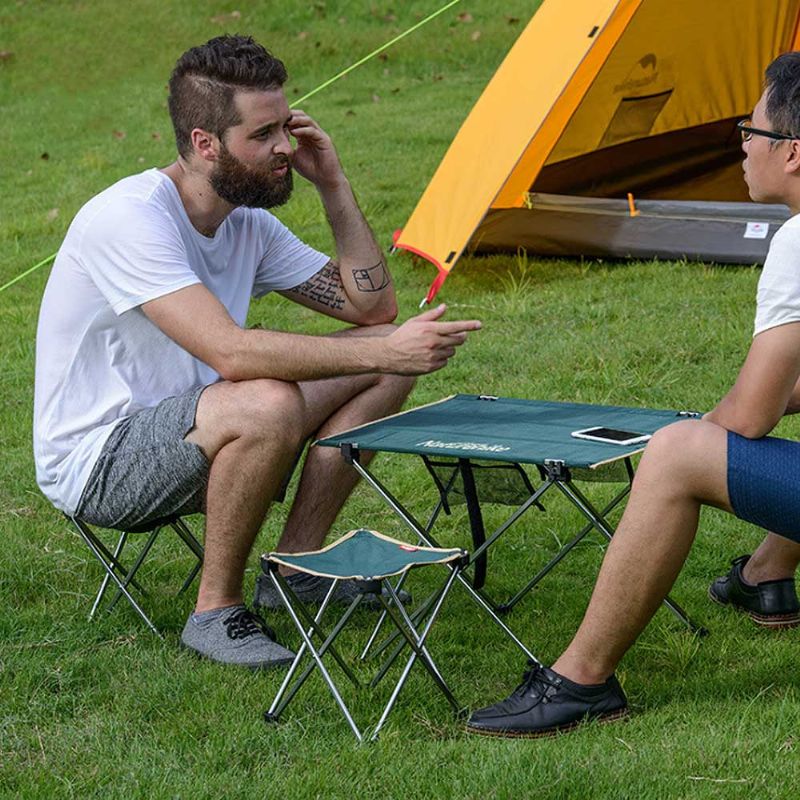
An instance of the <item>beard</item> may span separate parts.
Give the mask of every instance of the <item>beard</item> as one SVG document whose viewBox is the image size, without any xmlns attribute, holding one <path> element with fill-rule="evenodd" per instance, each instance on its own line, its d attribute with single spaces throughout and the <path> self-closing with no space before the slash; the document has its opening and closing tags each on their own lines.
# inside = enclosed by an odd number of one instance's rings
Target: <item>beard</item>
<svg viewBox="0 0 800 800">
<path fill-rule="evenodd" d="M 285 155 L 273 159 L 264 167 L 249 167 L 233 155 L 222 143 L 220 152 L 214 169 L 209 178 L 211 186 L 220 197 L 235 206 L 269 209 L 282 205 L 290 198 L 293 187 L 292 167 Z M 285 165 L 289 168 L 284 176 L 274 176 L 271 171 Z"/>
</svg>

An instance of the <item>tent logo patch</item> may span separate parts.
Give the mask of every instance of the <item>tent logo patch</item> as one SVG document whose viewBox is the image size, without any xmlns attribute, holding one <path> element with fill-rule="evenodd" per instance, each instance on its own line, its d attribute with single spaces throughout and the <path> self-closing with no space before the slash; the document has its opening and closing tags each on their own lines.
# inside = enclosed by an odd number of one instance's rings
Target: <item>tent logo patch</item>
<svg viewBox="0 0 800 800">
<path fill-rule="evenodd" d="M 509 451 L 511 447 L 498 444 L 493 445 L 473 442 L 444 442 L 432 439 L 416 443 L 416 447 L 427 447 L 440 449 L 457 450 L 463 450 L 475 452 L 481 452 L 500 453 Z"/>
<path fill-rule="evenodd" d="M 769 224 L 765 222 L 755 221 L 747 222 L 744 237 L 750 239 L 764 239 L 767 237 L 769 230 Z"/>
</svg>

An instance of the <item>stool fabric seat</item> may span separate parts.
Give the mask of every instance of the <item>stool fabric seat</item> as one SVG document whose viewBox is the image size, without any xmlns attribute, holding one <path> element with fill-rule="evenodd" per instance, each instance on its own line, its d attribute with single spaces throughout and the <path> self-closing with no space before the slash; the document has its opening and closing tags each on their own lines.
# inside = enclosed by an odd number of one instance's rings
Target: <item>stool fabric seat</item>
<svg viewBox="0 0 800 800">
<path fill-rule="evenodd" d="M 291 554 L 275 552 L 267 554 L 269 560 L 307 574 L 334 579 L 379 580 L 404 573 L 410 568 L 435 563 L 447 563 L 462 557 L 463 551 L 459 548 L 442 548 L 415 546 L 389 537 L 375 531 L 361 528 L 351 531 L 332 544 L 318 551 Z"/>
</svg>

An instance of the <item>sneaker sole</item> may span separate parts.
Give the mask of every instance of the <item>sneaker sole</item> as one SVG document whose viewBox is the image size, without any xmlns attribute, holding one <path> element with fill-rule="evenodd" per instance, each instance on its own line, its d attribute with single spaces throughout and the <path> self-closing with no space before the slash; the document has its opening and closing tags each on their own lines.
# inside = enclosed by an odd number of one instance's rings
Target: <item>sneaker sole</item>
<svg viewBox="0 0 800 800">
<path fill-rule="evenodd" d="M 717 596 L 710 587 L 708 591 L 708 595 L 711 600 L 720 606 L 731 608 L 738 612 L 746 614 L 750 617 L 753 622 L 761 627 L 773 629 L 790 629 L 800 626 L 800 612 L 779 615 L 779 614 L 768 615 L 760 614 L 723 599 Z"/>
<path fill-rule="evenodd" d="M 585 720 L 579 720 L 569 724 L 540 731 L 517 731 L 500 729 L 496 730 L 487 729 L 466 725 L 466 731 L 469 733 L 498 738 L 523 738 L 527 739 L 550 738 L 560 734 L 569 732 L 590 722 L 597 724 L 606 724 L 618 721 L 628 716 L 630 712 L 625 708 Z"/>
<path fill-rule="evenodd" d="M 192 647 L 180 641 L 179 644 L 180 648 L 199 659 L 225 667 L 242 667 L 254 672 L 263 671 L 283 667 L 287 667 L 293 663 L 295 657 L 274 660 L 269 662 L 262 662 L 258 664 L 251 664 L 220 661 L 204 654 Z"/>
</svg>

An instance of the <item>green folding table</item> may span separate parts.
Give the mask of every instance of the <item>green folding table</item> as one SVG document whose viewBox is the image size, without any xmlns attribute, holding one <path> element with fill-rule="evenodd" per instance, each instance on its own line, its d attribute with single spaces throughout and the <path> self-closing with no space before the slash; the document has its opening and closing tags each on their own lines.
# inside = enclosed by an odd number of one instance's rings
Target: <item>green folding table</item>
<svg viewBox="0 0 800 800">
<path fill-rule="evenodd" d="M 593 529 L 610 541 L 615 529 L 606 517 L 629 494 L 634 472 L 631 458 L 644 449 L 645 443 L 625 446 L 573 438 L 573 431 L 599 426 L 650 434 L 678 420 L 700 416 L 694 412 L 530 400 L 459 394 L 315 442 L 317 446 L 335 447 L 389 505 L 398 516 L 427 546 L 439 546 L 432 530 L 441 511 L 447 512 L 455 494 L 464 494 L 473 542 L 471 561 L 474 570 L 472 583 L 465 574 L 457 576 L 471 596 L 531 659 L 537 660 L 498 616 L 513 607 Z M 497 604 L 483 591 L 487 550 L 532 507 L 542 508 L 540 500 L 551 490 L 562 493 L 580 512 L 587 522 L 533 578 L 505 603 Z M 438 488 L 439 500 L 425 524 L 418 521 L 407 507 L 360 460 L 361 451 L 402 453 L 420 456 Z M 487 502 L 484 477 L 496 477 L 501 474 L 516 494 L 514 511 L 487 537 L 480 503 Z M 575 483 L 575 479 L 605 479 L 613 471 L 625 486 L 605 505 L 598 509 Z M 669 596 L 663 602 L 679 620 L 693 631 L 700 630 Z M 522 465 L 530 465 L 538 474 L 539 482 L 532 480 Z"/>
</svg>

